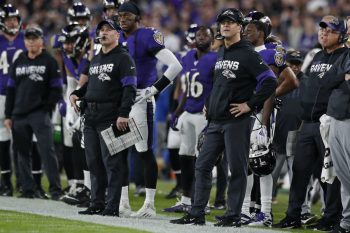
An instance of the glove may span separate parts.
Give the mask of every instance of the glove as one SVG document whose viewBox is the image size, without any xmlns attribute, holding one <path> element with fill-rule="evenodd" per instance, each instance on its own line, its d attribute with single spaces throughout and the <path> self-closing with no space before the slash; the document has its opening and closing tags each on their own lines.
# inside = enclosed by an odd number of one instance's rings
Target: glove
<svg viewBox="0 0 350 233">
<path fill-rule="evenodd" d="M 60 101 L 59 99 L 58 106 L 59 112 L 62 117 L 65 117 L 66 115 L 67 110 L 66 103 L 62 98 Z"/>
<path fill-rule="evenodd" d="M 278 98 L 275 98 L 275 101 L 274 106 L 277 110 L 277 111 L 281 110 L 281 109 L 283 105 L 282 100 Z"/>
<path fill-rule="evenodd" d="M 179 131 L 179 129 L 177 127 L 178 120 L 178 116 L 174 115 L 176 114 L 174 112 L 171 116 L 170 123 L 171 130 L 172 129 L 175 131 Z"/>
<path fill-rule="evenodd" d="M 149 98 L 157 94 L 158 92 L 158 90 L 153 86 L 149 87 L 148 87 L 144 89 L 140 90 L 137 91 L 136 96 L 135 102 L 138 103 L 148 99 Z"/>
<path fill-rule="evenodd" d="M 268 142 L 268 137 L 267 130 L 265 125 L 262 125 L 260 129 L 258 131 L 256 135 L 256 138 L 258 146 L 267 146 Z"/>
</svg>

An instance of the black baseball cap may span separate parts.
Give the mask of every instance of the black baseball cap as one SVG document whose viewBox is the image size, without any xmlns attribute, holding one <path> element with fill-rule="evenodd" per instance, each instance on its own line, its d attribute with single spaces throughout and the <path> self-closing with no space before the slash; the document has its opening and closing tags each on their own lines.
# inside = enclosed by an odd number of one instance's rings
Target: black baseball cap
<svg viewBox="0 0 350 233">
<path fill-rule="evenodd" d="M 24 36 L 27 37 L 33 36 L 37 38 L 43 38 L 44 34 L 43 36 L 43 30 L 40 28 L 36 26 L 30 26 L 32 27 L 28 27 L 25 31 Z"/>
<path fill-rule="evenodd" d="M 237 9 L 233 8 L 229 8 L 224 10 L 217 16 L 217 22 L 220 23 L 225 19 L 228 19 L 234 22 L 236 22 L 240 24 L 242 24 L 244 18 L 242 12 Z"/>
<path fill-rule="evenodd" d="M 96 31 L 99 31 L 102 27 L 103 25 L 107 24 L 113 29 L 117 31 L 121 31 L 122 30 L 119 25 L 112 20 L 110 19 L 106 19 L 104 20 L 103 20 L 100 22 L 99 23 L 97 26 Z"/>
<path fill-rule="evenodd" d="M 300 51 L 294 50 L 290 51 L 288 51 L 286 55 L 286 61 L 292 63 L 302 63 L 304 59 Z"/>
</svg>

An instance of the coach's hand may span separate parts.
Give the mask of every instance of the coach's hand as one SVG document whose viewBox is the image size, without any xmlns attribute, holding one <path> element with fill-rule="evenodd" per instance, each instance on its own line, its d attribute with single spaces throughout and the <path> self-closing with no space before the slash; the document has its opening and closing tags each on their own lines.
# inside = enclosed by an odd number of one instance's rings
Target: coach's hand
<svg viewBox="0 0 350 233">
<path fill-rule="evenodd" d="M 116 122 L 117 129 L 120 131 L 125 131 L 128 127 L 128 118 L 120 117 L 119 116 Z"/>
<path fill-rule="evenodd" d="M 74 95 L 70 95 L 69 98 L 71 105 L 72 106 L 73 106 L 75 111 L 78 112 L 80 111 L 80 109 L 76 102 L 79 100 L 79 97 L 73 94 Z"/>
<path fill-rule="evenodd" d="M 242 115 L 251 111 L 250 107 L 248 106 L 246 102 L 244 103 L 237 104 L 239 103 L 234 103 L 230 104 L 230 113 L 236 117 L 238 117 Z"/>
<path fill-rule="evenodd" d="M 346 82 L 347 81 L 350 80 L 350 74 L 346 74 L 345 77 Z"/>
<path fill-rule="evenodd" d="M 4 125 L 8 131 L 11 131 L 12 125 L 13 124 L 11 119 L 5 119 L 4 121 Z"/>
</svg>

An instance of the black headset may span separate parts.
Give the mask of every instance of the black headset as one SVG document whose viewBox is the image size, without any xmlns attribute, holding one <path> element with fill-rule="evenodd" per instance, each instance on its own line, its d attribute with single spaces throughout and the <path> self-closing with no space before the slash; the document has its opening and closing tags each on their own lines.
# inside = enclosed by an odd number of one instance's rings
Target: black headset
<svg viewBox="0 0 350 233">
<path fill-rule="evenodd" d="M 349 37 L 349 35 L 347 33 L 347 24 L 346 20 L 341 20 L 341 22 L 339 23 L 343 24 L 342 28 L 340 32 L 340 37 L 339 35 L 338 43 L 341 44 L 346 43 Z"/>
</svg>

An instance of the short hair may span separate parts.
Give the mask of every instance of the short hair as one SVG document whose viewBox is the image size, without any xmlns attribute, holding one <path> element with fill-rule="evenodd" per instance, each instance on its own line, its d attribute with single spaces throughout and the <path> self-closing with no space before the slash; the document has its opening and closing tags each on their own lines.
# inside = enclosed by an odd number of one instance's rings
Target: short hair
<svg viewBox="0 0 350 233">
<path fill-rule="evenodd" d="M 202 26 L 198 26 L 196 33 L 196 35 L 198 31 L 201 30 L 209 30 L 212 37 L 214 38 L 215 34 L 214 36 L 214 31 L 212 30 L 213 29 L 207 26 L 201 25 Z"/>
</svg>

